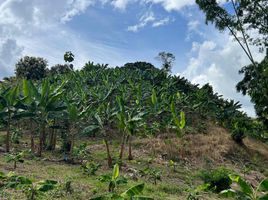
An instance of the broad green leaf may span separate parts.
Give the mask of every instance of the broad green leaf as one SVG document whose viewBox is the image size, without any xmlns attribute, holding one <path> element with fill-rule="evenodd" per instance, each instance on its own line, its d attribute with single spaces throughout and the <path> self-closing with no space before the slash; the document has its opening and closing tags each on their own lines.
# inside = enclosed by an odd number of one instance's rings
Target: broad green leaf
<svg viewBox="0 0 268 200">
<path fill-rule="evenodd" d="M 121 196 L 125 198 L 128 197 L 135 197 L 133 196 L 142 194 L 142 192 L 144 188 L 144 183 L 140 184 L 139 184 L 128 189 L 128 190 L 121 194 Z"/>
<path fill-rule="evenodd" d="M 46 181 L 41 181 L 37 183 L 38 187 L 37 185 L 37 190 L 42 192 L 46 192 L 50 190 L 53 190 L 54 189 L 56 184 L 57 184 L 57 181 L 51 180 L 44 180 Z"/>
<path fill-rule="evenodd" d="M 153 89 L 152 92 L 151 100 L 153 105 L 156 106 L 157 102 L 157 98 L 155 89 Z"/>
<path fill-rule="evenodd" d="M 236 191 L 232 189 L 227 189 L 229 190 L 225 190 L 221 191 L 219 195 L 221 196 L 219 197 L 230 198 L 234 198 L 236 195 Z"/>
<path fill-rule="evenodd" d="M 240 176 L 236 175 L 232 175 L 234 174 L 230 175 L 229 174 L 229 178 L 234 182 L 238 183 L 240 178 Z"/>
<path fill-rule="evenodd" d="M 119 174 L 119 165 L 117 164 L 115 164 L 113 169 L 112 180 L 116 180 L 114 179 L 118 178 Z"/>
<path fill-rule="evenodd" d="M 263 180 L 258 187 L 257 191 L 264 192 L 268 192 L 268 178 L 267 178 Z"/>
<path fill-rule="evenodd" d="M 180 113 L 180 129 L 183 129 L 185 126 L 186 122 L 185 118 L 185 114 L 182 110 Z"/>
<path fill-rule="evenodd" d="M 260 197 L 259 198 L 258 200 L 268 200 L 268 193 Z"/>
<path fill-rule="evenodd" d="M 242 192 L 248 195 L 252 195 L 253 193 L 253 188 L 250 186 L 252 185 L 250 185 L 240 177 L 238 183 L 240 187 Z"/>
</svg>

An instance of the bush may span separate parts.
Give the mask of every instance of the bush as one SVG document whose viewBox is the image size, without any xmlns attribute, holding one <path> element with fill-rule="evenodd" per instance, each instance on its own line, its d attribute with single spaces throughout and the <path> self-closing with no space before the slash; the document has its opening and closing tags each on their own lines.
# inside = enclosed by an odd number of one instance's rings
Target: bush
<svg viewBox="0 0 268 200">
<path fill-rule="evenodd" d="M 218 193 L 222 191 L 223 190 L 229 189 L 232 182 L 230 178 L 229 177 L 230 171 L 226 169 L 221 167 L 210 171 L 203 171 L 200 173 L 200 177 L 204 182 L 205 184 L 209 184 L 208 189 Z"/>
<path fill-rule="evenodd" d="M 232 131 L 232 135 L 231 135 L 233 140 L 238 144 L 243 144 L 243 140 L 246 136 L 245 135 L 244 130 L 237 128 L 236 129 Z"/>
</svg>

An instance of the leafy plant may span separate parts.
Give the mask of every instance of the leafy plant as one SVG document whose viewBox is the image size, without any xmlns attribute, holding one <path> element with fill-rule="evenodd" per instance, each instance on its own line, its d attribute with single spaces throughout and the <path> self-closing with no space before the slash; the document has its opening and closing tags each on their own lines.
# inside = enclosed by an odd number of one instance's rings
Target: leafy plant
<svg viewBox="0 0 268 200">
<path fill-rule="evenodd" d="M 181 111 L 180 114 L 180 118 L 177 117 L 175 106 L 174 100 L 173 100 L 170 105 L 171 112 L 173 121 L 176 127 L 178 137 L 179 135 L 179 138 L 182 134 L 181 131 L 185 126 L 186 123 L 185 118 L 185 113 Z"/>
<path fill-rule="evenodd" d="M 114 166 L 112 175 L 108 175 L 108 174 L 100 176 L 99 179 L 102 182 L 108 182 L 108 191 L 110 192 L 114 192 L 115 188 L 119 185 L 121 184 L 125 184 L 127 183 L 127 179 L 123 177 L 120 176 L 119 167 L 118 163 L 117 165 L 116 163 Z"/>
<path fill-rule="evenodd" d="M 144 189 L 144 183 L 140 184 L 139 184 L 128 189 L 126 191 L 122 193 L 114 193 L 108 194 L 93 198 L 90 199 L 92 200 L 131 200 L 152 200 L 154 199 L 149 197 L 143 196 L 141 196 Z"/>
<path fill-rule="evenodd" d="M 230 171 L 222 167 L 209 171 L 202 171 L 200 175 L 199 174 L 200 178 L 204 181 L 204 183 L 209 185 L 208 188 L 210 190 L 217 192 L 217 193 L 225 189 L 228 189 L 232 183 L 232 181 L 229 177 Z"/>
<path fill-rule="evenodd" d="M 150 168 L 149 167 L 145 169 L 140 171 L 141 176 L 145 176 L 147 177 L 149 181 L 153 181 L 153 182 L 156 186 L 157 182 L 157 181 L 161 181 L 161 173 L 163 172 L 159 171 L 161 170 Z"/>
<path fill-rule="evenodd" d="M 83 172 L 88 174 L 91 175 L 96 175 L 97 170 L 102 166 L 98 163 L 96 163 L 92 161 L 93 162 L 88 162 L 82 165 L 81 166 L 83 170 Z"/>
<path fill-rule="evenodd" d="M 177 162 L 173 161 L 174 160 L 169 160 L 168 166 L 173 169 L 173 172 L 176 172 L 176 166 L 178 165 Z"/>
<path fill-rule="evenodd" d="M 208 184 L 203 184 L 196 187 L 197 188 L 187 190 L 189 193 L 187 197 L 187 200 L 199 200 L 199 197 L 201 197 L 200 193 L 203 191 L 207 190 L 210 185 Z"/>
<path fill-rule="evenodd" d="M 57 181 L 51 180 L 43 180 L 35 183 L 26 177 L 22 176 L 18 176 L 11 172 L 6 175 L 7 174 L 0 173 L 0 180 L 2 183 L 3 187 L 8 188 L 16 189 L 20 190 L 25 194 L 27 199 L 29 200 L 33 200 L 37 199 L 38 196 L 43 194 L 55 188 L 57 184 Z"/>
<path fill-rule="evenodd" d="M 88 152 L 86 150 L 87 144 L 85 143 L 83 143 L 78 146 L 76 146 L 73 148 L 72 155 L 73 158 L 81 160 L 87 158 L 88 156 Z"/>
<path fill-rule="evenodd" d="M 260 183 L 255 190 L 248 182 L 247 182 L 237 175 L 229 175 L 230 180 L 234 183 L 238 184 L 238 185 L 240 188 L 240 190 L 229 189 L 221 191 L 220 194 L 221 197 L 230 197 L 235 199 L 252 200 L 267 200 L 268 198 L 268 178 L 267 178 L 260 182 Z"/>
<path fill-rule="evenodd" d="M 25 150 L 27 151 L 18 152 L 20 153 L 8 154 L 6 157 L 6 162 L 8 163 L 13 162 L 13 165 L 14 171 L 17 167 L 17 163 L 20 162 L 18 163 L 23 163 L 24 161 L 24 159 L 23 159 L 29 151 Z"/>
</svg>

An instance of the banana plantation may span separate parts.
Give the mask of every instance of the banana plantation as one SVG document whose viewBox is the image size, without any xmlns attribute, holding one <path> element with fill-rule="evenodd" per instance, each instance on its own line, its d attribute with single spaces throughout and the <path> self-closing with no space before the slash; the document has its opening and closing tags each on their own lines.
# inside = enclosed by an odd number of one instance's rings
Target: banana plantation
<svg viewBox="0 0 268 200">
<path fill-rule="evenodd" d="M 263 180 L 267 174 L 267 133 L 262 122 L 251 118 L 241 111 L 239 102 L 224 99 L 221 95 L 213 92 L 213 88 L 208 83 L 202 87 L 192 84 L 183 77 L 171 75 L 166 71 L 144 62 L 129 63 L 121 67 L 110 68 L 106 65 L 89 62 L 80 70 L 68 70 L 61 73 L 54 69 L 54 73 L 47 73 L 46 77 L 38 80 L 20 77 L 6 78 L 1 82 L 0 97 L 1 142 L 0 183 L 0 199 L 216 199 L 222 196 L 233 198 L 240 195 L 242 199 L 267 199 L 267 179 Z M 252 171 L 262 171 L 256 180 L 261 183 L 261 188 L 251 196 L 246 188 L 244 178 Z M 231 148 L 221 156 L 222 162 L 211 159 L 210 155 L 223 145 L 225 141 Z M 242 186 L 240 190 L 231 190 L 232 180 Z M 213 146 L 206 152 L 201 146 Z M 200 137 L 206 137 L 204 144 L 200 143 Z M 252 149 L 254 143 L 260 150 Z M 237 174 L 236 179 L 230 178 L 233 174 Z M 220 143 L 212 143 L 217 139 Z M 223 137 L 222 131 L 227 132 Z M 198 163 L 194 157 L 198 158 Z"/>
</svg>

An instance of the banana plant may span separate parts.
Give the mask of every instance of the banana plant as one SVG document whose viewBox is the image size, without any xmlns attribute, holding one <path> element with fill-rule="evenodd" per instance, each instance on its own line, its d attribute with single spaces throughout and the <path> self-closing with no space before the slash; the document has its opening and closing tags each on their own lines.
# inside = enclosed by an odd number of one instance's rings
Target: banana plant
<svg viewBox="0 0 268 200">
<path fill-rule="evenodd" d="M 153 200 L 153 198 L 145 196 L 142 196 L 142 195 L 145 185 L 146 184 L 142 183 L 131 187 L 125 191 L 121 193 L 116 193 L 108 194 L 100 196 L 93 198 L 89 199 L 92 200 Z"/>
<path fill-rule="evenodd" d="M 112 176 L 105 176 L 105 180 L 109 182 L 109 193 L 98 197 L 91 198 L 91 200 L 134 200 L 153 200 L 153 198 L 142 196 L 141 196 L 144 189 L 144 183 L 140 184 L 139 184 L 128 189 L 125 192 L 121 193 L 115 193 L 115 189 L 118 185 L 122 183 L 122 179 L 120 179 L 120 175 L 119 166 L 117 163 L 115 166 L 114 164 L 113 172 Z"/>
<path fill-rule="evenodd" d="M 186 122 L 185 118 L 185 114 L 182 110 L 180 113 L 180 118 L 177 117 L 177 113 L 176 112 L 174 100 L 173 99 L 170 105 L 170 108 L 172 116 L 173 121 L 176 127 L 178 137 L 181 137 L 182 136 L 182 132 L 181 131 L 185 126 Z"/>
<path fill-rule="evenodd" d="M 229 176 L 233 183 L 237 183 L 240 188 L 240 190 L 229 189 L 227 190 L 223 190 L 220 194 L 221 197 L 225 197 L 237 199 L 237 198 L 247 200 L 267 200 L 268 198 L 268 178 L 267 178 L 260 182 L 260 183 L 255 190 L 248 182 L 247 182 L 237 175 L 231 175 Z"/>
<path fill-rule="evenodd" d="M 26 199 L 29 200 L 34 200 L 38 199 L 38 196 L 47 192 L 54 189 L 57 185 L 57 181 L 53 180 L 42 180 L 38 182 L 34 182 L 28 178 L 24 176 L 19 176 L 14 173 L 15 172 L 10 172 L 6 174 L 0 172 L 0 180 L 3 187 L 9 189 L 9 188 L 14 189 L 20 190 L 26 195 Z"/>
<path fill-rule="evenodd" d="M 18 161 L 19 163 L 23 163 L 24 162 L 24 158 L 27 153 L 29 153 L 29 151 L 25 150 L 27 151 L 18 152 L 20 153 L 8 154 L 6 157 L 6 162 L 8 163 L 13 162 L 13 168 L 14 170 L 18 167 L 17 166 Z"/>
<path fill-rule="evenodd" d="M 77 103 L 73 102 L 72 102 L 69 100 L 64 101 L 66 102 L 67 107 L 66 111 L 67 113 L 70 126 L 69 127 L 69 132 L 71 144 L 70 149 L 71 154 L 74 146 L 76 131 L 77 128 L 79 128 L 78 126 L 81 119 L 85 116 L 86 112 L 88 112 L 89 107 L 83 108 L 83 106 L 78 107 L 80 106 Z"/>
<path fill-rule="evenodd" d="M 10 135 L 12 119 L 14 116 L 17 110 L 17 108 L 16 106 L 19 100 L 18 96 L 19 94 L 19 88 L 17 84 L 16 86 L 5 89 L 1 92 L 0 97 L 0 117 L 3 122 L 4 122 L 6 129 L 6 143 L 5 141 L 6 147 L 6 152 L 9 152 L 10 150 Z"/>
<path fill-rule="evenodd" d="M 115 115 L 114 109 L 112 109 L 110 103 L 106 103 L 108 104 L 101 104 L 97 110 L 97 111 L 93 116 L 95 123 L 86 128 L 94 128 L 95 130 L 99 130 L 102 136 L 103 136 L 103 140 L 106 148 L 107 156 L 107 161 L 108 167 L 112 167 L 112 155 L 111 157 L 109 142 L 108 143 L 109 134 L 108 134 L 111 128 L 112 123 Z"/>
<path fill-rule="evenodd" d="M 44 79 L 39 87 L 35 85 L 29 80 L 23 80 L 23 87 L 24 103 L 27 107 L 28 111 L 39 125 L 40 134 L 39 135 L 39 143 L 38 156 L 41 157 L 43 148 L 46 140 L 46 127 L 48 120 L 49 113 L 54 112 L 62 111 L 66 109 L 64 102 L 60 100 L 60 98 L 64 91 L 64 86 L 67 81 L 63 81 L 60 86 L 56 87 L 50 83 L 48 79 Z"/>
<path fill-rule="evenodd" d="M 128 134 L 127 138 L 129 147 L 128 156 L 128 160 L 133 160 L 132 149 L 132 138 L 136 133 L 138 129 L 142 124 L 144 115 L 147 113 L 136 110 L 131 110 L 133 111 L 128 111 L 127 114 L 125 124 L 125 128 Z"/>
</svg>

